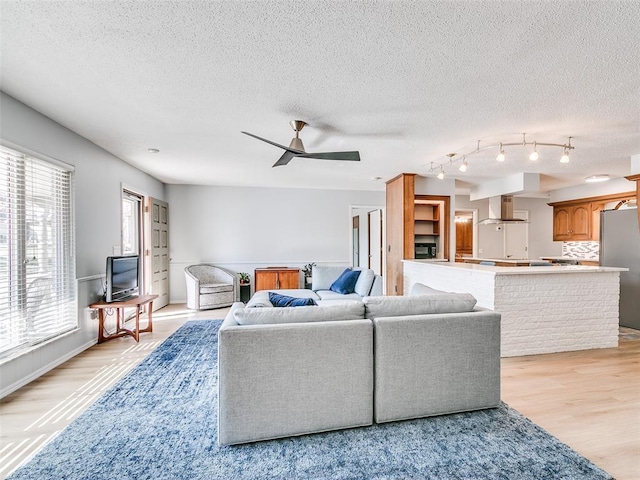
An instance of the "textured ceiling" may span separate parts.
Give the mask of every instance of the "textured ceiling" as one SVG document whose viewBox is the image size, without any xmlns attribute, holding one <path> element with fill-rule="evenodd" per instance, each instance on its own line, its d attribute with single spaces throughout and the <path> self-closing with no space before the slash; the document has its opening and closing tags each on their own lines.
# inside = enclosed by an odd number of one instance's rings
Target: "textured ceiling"
<svg viewBox="0 0 640 480">
<path fill-rule="evenodd" d="M 0 0 L 2 90 L 166 183 L 281 186 L 320 188 L 384 189 L 383 181 L 403 172 L 429 173 L 430 162 L 445 162 L 447 153 L 472 151 L 479 139 L 483 143 L 520 141 L 522 132 L 538 142 L 564 143 L 569 135 L 575 147 L 568 165 L 559 164 L 560 149 L 541 149 L 538 163 L 527 161 L 522 148 L 513 149 L 504 164 L 497 164 L 494 151 L 469 157 L 469 171 L 464 174 L 452 167 L 445 170 L 464 187 L 521 171 L 541 173 L 543 191 L 579 183 L 589 174 L 608 173 L 615 177 L 630 174 L 629 156 L 640 152 L 640 1 L 443 1 L 390 2 L 268 1 L 253 2 L 137 1 L 53 1 L 17 2 Z M 298 118 L 310 123 L 301 134 L 308 151 L 360 150 L 360 163 L 295 159 L 286 167 L 270 168 L 283 151 L 239 133 L 244 130 L 286 145 L 294 135 L 287 122 Z"/>
</svg>

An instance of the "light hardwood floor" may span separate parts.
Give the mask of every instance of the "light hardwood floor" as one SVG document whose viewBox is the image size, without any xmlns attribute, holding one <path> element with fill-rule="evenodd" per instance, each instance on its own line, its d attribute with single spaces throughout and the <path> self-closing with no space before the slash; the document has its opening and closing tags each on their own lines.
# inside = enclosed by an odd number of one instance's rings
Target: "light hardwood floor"
<svg viewBox="0 0 640 480">
<path fill-rule="evenodd" d="M 511 358 L 502 358 L 502 400 L 620 480 L 640 478 L 640 335 L 636 339 L 622 340 L 617 348 Z M 0 437 L 0 478 L 4 477 L 25 461 L 80 414 L 122 376 L 140 362 L 155 348 L 186 321 L 195 318 L 223 318 L 228 309 L 194 313 L 182 305 L 170 305 L 154 314 L 154 332 L 141 335 L 139 345 L 129 337 L 120 338 L 91 348 L 0 401 L 1 428 Z"/>
</svg>

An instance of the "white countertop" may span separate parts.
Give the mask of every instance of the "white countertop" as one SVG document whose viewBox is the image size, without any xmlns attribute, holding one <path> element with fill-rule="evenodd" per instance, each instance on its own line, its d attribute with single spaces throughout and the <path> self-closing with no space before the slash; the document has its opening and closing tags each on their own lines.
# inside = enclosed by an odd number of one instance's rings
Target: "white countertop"
<svg viewBox="0 0 640 480">
<path fill-rule="evenodd" d="M 545 274 L 593 273 L 616 272 L 628 271 L 628 268 L 591 266 L 576 266 L 572 265 L 560 266 L 535 266 L 531 267 L 525 266 L 504 267 L 490 266 L 469 263 L 435 262 L 431 261 L 430 265 L 440 268 L 452 268 L 462 270 L 468 270 L 497 275 Z M 422 264 L 427 263 L 423 260 L 403 260 L 403 262 L 408 263 Z"/>
<path fill-rule="evenodd" d="M 416 263 L 425 263 L 444 262 L 448 262 L 448 259 L 441 259 L 436 258 L 432 259 L 419 259 L 409 260 Z"/>
<path fill-rule="evenodd" d="M 564 256 L 542 256 L 541 259 L 563 260 L 567 260 L 586 261 L 599 261 L 599 258 L 583 258 Z"/>
</svg>

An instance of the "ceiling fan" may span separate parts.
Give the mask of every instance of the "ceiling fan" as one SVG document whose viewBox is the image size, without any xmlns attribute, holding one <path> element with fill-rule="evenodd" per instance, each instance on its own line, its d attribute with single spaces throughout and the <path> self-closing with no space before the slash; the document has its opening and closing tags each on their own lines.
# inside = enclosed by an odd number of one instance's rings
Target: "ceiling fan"
<svg viewBox="0 0 640 480">
<path fill-rule="evenodd" d="M 307 153 L 304 148 L 302 141 L 299 137 L 299 133 L 307 123 L 301 120 L 292 120 L 289 123 L 295 132 L 295 136 L 291 141 L 288 147 L 271 141 L 250 133 L 242 131 L 242 133 L 285 150 L 283 154 L 277 162 L 272 166 L 274 167 L 288 164 L 293 157 L 302 158 L 307 158 L 327 160 L 350 161 L 360 161 L 360 156 L 358 151 L 329 152 Z"/>
</svg>

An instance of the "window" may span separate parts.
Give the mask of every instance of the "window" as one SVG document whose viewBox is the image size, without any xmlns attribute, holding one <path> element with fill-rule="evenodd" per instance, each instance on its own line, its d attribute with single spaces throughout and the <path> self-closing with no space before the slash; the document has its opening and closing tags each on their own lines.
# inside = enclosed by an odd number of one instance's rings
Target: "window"
<svg viewBox="0 0 640 480">
<path fill-rule="evenodd" d="M 75 257 L 72 188 L 73 172 L 71 168 L 60 163 L 38 159 L 0 145 L 0 358 L 9 356 L 78 327 L 76 302 Z"/>
<path fill-rule="evenodd" d="M 127 190 L 123 190 L 122 203 L 122 248 L 121 250 L 123 255 L 132 255 L 139 254 L 141 250 L 140 242 L 141 236 L 142 197 Z"/>
</svg>

